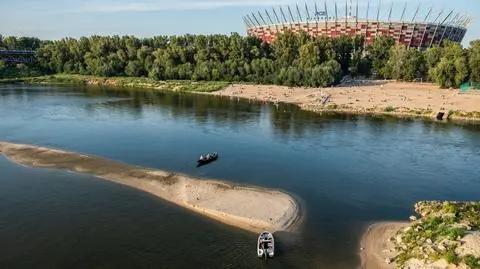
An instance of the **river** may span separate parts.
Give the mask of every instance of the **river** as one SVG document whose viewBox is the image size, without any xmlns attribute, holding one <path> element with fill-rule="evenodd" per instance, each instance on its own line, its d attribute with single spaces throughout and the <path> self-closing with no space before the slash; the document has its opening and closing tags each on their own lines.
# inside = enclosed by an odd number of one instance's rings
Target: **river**
<svg viewBox="0 0 480 269">
<path fill-rule="evenodd" d="M 419 200 L 445 199 L 454 200 L 479 200 L 480 183 L 480 126 L 449 124 L 428 121 L 340 115 L 324 116 L 299 110 L 296 106 L 255 103 L 223 97 L 142 90 L 118 90 L 106 88 L 0 85 L 0 140 L 52 147 L 95 155 L 142 166 L 180 172 L 196 176 L 246 183 L 284 190 L 300 198 L 305 206 L 305 220 L 298 234 L 278 234 L 278 257 L 265 262 L 256 257 L 256 235 L 203 217 L 142 192 L 89 176 L 55 170 L 22 167 L 0 157 L 0 268 L 337 268 L 353 269 L 359 264 L 359 240 L 368 223 L 387 220 L 406 220 L 413 212 L 413 204 Z M 196 160 L 202 152 L 219 151 L 219 161 L 196 169 Z"/>
</svg>

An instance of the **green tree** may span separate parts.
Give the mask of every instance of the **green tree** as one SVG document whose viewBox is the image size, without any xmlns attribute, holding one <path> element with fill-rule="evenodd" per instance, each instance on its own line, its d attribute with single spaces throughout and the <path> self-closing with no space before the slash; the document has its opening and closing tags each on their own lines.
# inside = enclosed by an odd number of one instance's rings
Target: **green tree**
<svg viewBox="0 0 480 269">
<path fill-rule="evenodd" d="M 464 80 L 479 81 L 479 42 L 473 42 L 469 50 L 463 50 L 460 45 L 446 42 L 444 47 L 434 47 L 425 52 L 394 46 L 394 39 L 386 37 L 380 37 L 364 49 L 364 36 L 358 36 L 353 38 L 345 36 L 334 39 L 326 37 L 313 37 L 304 32 L 297 34 L 289 31 L 278 35 L 276 42 L 269 44 L 256 37 L 249 36 L 243 37 L 236 33 L 229 35 L 203 35 L 157 36 L 150 38 L 137 38 L 133 36 L 100 36 L 82 37 L 78 39 L 68 38 L 53 41 L 41 40 L 30 37 L 0 37 L 0 46 L 11 48 L 36 48 L 37 65 L 45 73 L 60 73 L 89 74 L 101 76 L 147 76 L 154 79 L 182 79 L 205 80 L 246 81 L 261 83 L 275 83 L 288 85 L 319 86 L 327 86 L 338 82 L 343 74 L 360 75 L 369 75 L 373 72 L 383 77 L 410 80 L 425 76 L 428 70 L 429 77 L 444 87 L 456 86 Z M 26 68 L 25 74 L 30 73 L 31 68 Z"/>
<path fill-rule="evenodd" d="M 469 64 L 470 72 L 470 80 L 472 83 L 476 83 L 480 82 L 480 40 L 475 40 L 471 42 L 470 43 L 470 47 L 468 51 Z"/>
<path fill-rule="evenodd" d="M 444 45 L 442 56 L 439 63 L 431 70 L 430 75 L 434 77 L 437 84 L 444 88 L 453 87 L 459 87 L 461 83 L 467 79 L 468 75 L 468 64 L 467 60 L 466 53 L 463 49 L 460 44 L 452 42 L 447 41 Z"/>
<path fill-rule="evenodd" d="M 134 77 L 139 77 L 144 75 L 145 71 L 143 66 L 140 60 L 132 60 L 134 61 L 129 61 L 126 67 L 125 68 L 125 73 L 127 76 Z"/>
<path fill-rule="evenodd" d="M 349 66 L 352 55 L 352 54 L 354 47 L 354 42 L 353 40 L 350 36 L 344 35 L 341 36 L 333 40 L 333 45 L 335 52 L 337 56 L 337 60 L 340 64 L 344 74 L 348 73 Z"/>
<path fill-rule="evenodd" d="M 313 42 L 307 42 L 307 43 L 303 45 L 300 47 L 299 56 L 299 65 L 304 68 L 311 68 L 315 66 L 320 63 L 320 48 Z"/>
<path fill-rule="evenodd" d="M 389 58 L 390 54 L 390 49 L 395 43 L 394 38 L 381 36 L 376 38 L 373 43 L 373 44 L 367 47 L 367 54 L 371 62 L 372 68 L 372 73 L 385 77 L 385 66 Z"/>
<path fill-rule="evenodd" d="M 385 66 L 384 71 L 386 78 L 391 78 L 399 80 L 403 80 L 412 81 L 418 78 L 424 78 L 426 73 L 426 62 L 424 56 L 424 54 L 416 49 L 407 49 L 404 45 L 400 44 L 392 47 L 390 51 L 390 56 Z"/>
<path fill-rule="evenodd" d="M 299 54 L 299 45 L 298 36 L 290 31 L 278 35 L 276 41 L 273 46 L 274 52 L 274 56 L 277 62 L 280 67 L 288 67 L 294 64 L 298 58 Z"/>
<path fill-rule="evenodd" d="M 424 53 L 421 52 L 415 49 L 408 49 L 406 55 L 406 59 L 404 71 L 403 75 L 403 79 L 407 80 L 408 81 L 412 81 L 415 79 L 422 78 L 423 80 L 426 76 L 427 72 L 427 64 L 426 62 Z"/>
<path fill-rule="evenodd" d="M 407 48 L 402 44 L 392 46 L 389 53 L 389 57 L 385 65 L 383 71 L 385 78 L 391 78 L 399 80 L 404 78 L 404 70 L 407 59 Z"/>
<path fill-rule="evenodd" d="M 428 49 L 426 52 L 425 56 L 428 73 L 428 77 L 431 81 L 435 81 L 436 79 L 434 71 L 435 68 L 440 61 L 442 57 L 443 52 L 443 48 L 440 47 L 436 45 L 433 47 Z"/>
</svg>

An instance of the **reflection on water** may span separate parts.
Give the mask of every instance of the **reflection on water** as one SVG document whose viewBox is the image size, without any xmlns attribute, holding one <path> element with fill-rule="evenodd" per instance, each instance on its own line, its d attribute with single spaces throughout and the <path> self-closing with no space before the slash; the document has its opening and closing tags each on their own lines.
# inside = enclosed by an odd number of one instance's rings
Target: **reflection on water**
<svg viewBox="0 0 480 269">
<path fill-rule="evenodd" d="M 78 263 L 77 268 L 122 268 L 134 259 L 140 267 L 155 267 L 180 268 L 185 265 L 187 253 L 202 268 L 234 267 L 311 268 L 354 268 L 358 263 L 357 251 L 360 233 L 367 223 L 380 220 L 404 220 L 411 214 L 413 202 L 426 199 L 478 200 L 480 170 L 475 168 L 480 162 L 480 127 L 467 124 L 447 124 L 430 121 L 407 120 L 385 117 L 364 117 L 349 115 L 320 115 L 300 110 L 296 106 L 281 104 L 277 106 L 239 100 L 234 98 L 143 90 L 119 90 L 102 88 L 36 87 L 2 85 L 0 89 L 0 140 L 37 144 L 93 154 L 133 164 L 186 173 L 196 176 L 224 179 L 286 190 L 301 198 L 306 206 L 306 220 L 299 236 L 280 235 L 281 255 L 267 265 L 255 258 L 255 236 L 191 214 L 182 210 L 168 211 L 165 203 L 128 189 L 119 190 L 115 185 L 84 179 L 66 184 L 60 182 L 65 174 L 29 176 L 31 171 L 19 171 L 7 165 L 2 166 L 10 175 L 2 178 L 5 192 L 17 195 L 0 194 L 9 206 L 0 211 L 0 221 L 13 234 L 23 235 L 11 239 L 10 257 L 22 256 L 22 245 L 29 244 L 29 251 L 41 257 L 43 244 L 49 244 L 49 253 L 58 253 L 73 243 L 68 240 L 61 244 L 48 238 L 56 235 L 54 228 L 38 241 L 39 235 L 27 227 L 32 223 L 27 212 L 32 203 L 22 209 L 14 202 L 29 198 L 37 187 L 48 193 L 52 188 L 60 188 L 50 196 L 58 204 L 70 197 L 78 197 L 79 193 L 88 193 L 88 197 L 96 197 L 95 204 L 86 199 L 76 200 L 72 212 L 85 208 L 104 212 L 110 209 L 120 210 L 123 217 L 135 219 L 127 223 L 116 222 L 118 216 L 93 214 L 84 219 L 72 219 L 68 225 L 88 228 L 95 237 L 75 237 L 77 242 L 91 247 L 73 249 L 78 258 L 62 255 L 64 267 L 72 268 L 81 259 L 92 256 L 88 264 Z M 201 152 L 219 151 L 221 160 L 196 169 L 196 159 Z M 161 242 L 175 241 L 169 236 L 181 230 L 189 230 L 188 239 L 167 249 Z M 54 207 L 43 225 L 62 220 L 63 211 Z M 15 184 L 19 178 L 26 187 L 33 180 L 38 186 L 29 190 Z M 14 211 L 17 217 L 22 225 L 6 221 Z M 40 203 L 35 209 L 40 212 L 54 205 Z M 6 260 L 0 254 L 0 268 L 6 262 L 17 264 L 13 258 Z M 82 233 L 82 228 L 72 228 L 71 234 Z M 43 268 L 52 268 L 44 258 Z"/>
</svg>

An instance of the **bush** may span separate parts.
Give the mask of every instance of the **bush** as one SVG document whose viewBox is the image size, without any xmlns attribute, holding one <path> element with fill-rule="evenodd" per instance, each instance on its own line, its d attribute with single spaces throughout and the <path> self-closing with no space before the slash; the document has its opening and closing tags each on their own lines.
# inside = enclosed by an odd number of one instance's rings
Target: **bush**
<svg viewBox="0 0 480 269">
<path fill-rule="evenodd" d="M 391 112 L 395 111 L 395 108 L 391 106 L 389 106 L 383 109 L 385 110 L 383 111 L 387 112 Z"/>
<path fill-rule="evenodd" d="M 454 264 L 457 265 L 459 261 L 459 259 L 454 250 L 449 250 L 444 256 L 445 260 L 450 264 Z"/>
<path fill-rule="evenodd" d="M 476 258 L 471 255 L 467 255 L 464 259 L 465 264 L 469 266 L 470 268 L 475 269 L 479 269 L 480 267 L 480 258 Z"/>
</svg>

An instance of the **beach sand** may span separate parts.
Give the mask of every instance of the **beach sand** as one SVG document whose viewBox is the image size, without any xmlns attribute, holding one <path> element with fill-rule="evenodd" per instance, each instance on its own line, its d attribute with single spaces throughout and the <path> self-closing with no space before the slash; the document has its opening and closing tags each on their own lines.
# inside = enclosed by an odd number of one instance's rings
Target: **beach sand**
<svg viewBox="0 0 480 269">
<path fill-rule="evenodd" d="M 410 224 L 406 222 L 383 222 L 370 225 L 364 234 L 360 246 L 362 249 L 360 253 L 361 259 L 361 269 L 395 269 L 395 264 L 386 262 L 388 260 L 394 257 L 395 253 L 394 254 L 393 243 L 389 239 L 396 234 L 396 232 L 409 226 Z"/>
<path fill-rule="evenodd" d="M 324 88 L 315 88 L 293 87 L 270 85 L 259 85 L 233 84 L 224 89 L 210 94 L 224 96 L 239 97 L 257 101 L 292 103 L 298 105 L 305 110 L 316 111 L 336 110 L 346 112 L 386 114 L 385 109 L 390 107 L 396 109 L 388 114 L 396 115 L 400 114 L 411 115 L 426 113 L 433 117 L 436 112 L 447 111 L 480 112 L 480 94 L 460 94 L 458 89 L 440 89 L 437 85 L 429 83 L 416 83 L 385 81 L 365 81 L 358 84 L 340 85 L 336 87 Z M 328 100 L 324 105 L 322 99 L 329 96 Z"/>
<path fill-rule="evenodd" d="M 86 173 L 148 192 L 166 200 L 188 209 L 230 225 L 254 232 L 268 230 L 272 232 L 279 231 L 293 231 L 300 221 L 300 204 L 290 195 L 280 191 L 248 186 L 242 186 L 226 182 L 196 178 L 185 175 L 163 171 L 143 168 L 92 156 L 31 145 L 16 144 L 2 142 L 0 146 L 0 152 L 12 161 L 21 165 L 48 168 L 63 169 L 81 173 Z"/>
</svg>

